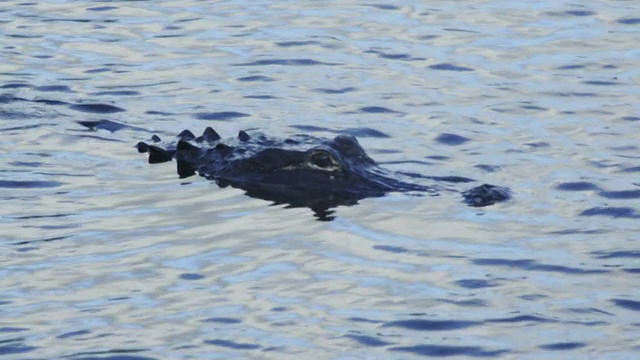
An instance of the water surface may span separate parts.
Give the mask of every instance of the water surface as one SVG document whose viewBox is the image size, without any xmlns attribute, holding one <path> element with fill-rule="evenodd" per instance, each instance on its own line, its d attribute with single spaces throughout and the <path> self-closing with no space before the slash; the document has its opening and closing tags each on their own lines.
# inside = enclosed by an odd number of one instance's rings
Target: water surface
<svg viewBox="0 0 640 360">
<path fill-rule="evenodd" d="M 633 1 L 543 2 L 520 4 L 507 0 L 382 3 L 350 1 L 313 3 L 232 1 L 32 2 L 5 1 L 0 8 L 0 200 L 0 290 L 0 354 L 15 359 L 316 358 L 353 359 L 362 358 L 485 357 L 511 359 L 587 358 L 626 359 L 637 357 L 640 316 L 639 179 L 639 8 Z M 255 127 L 277 137 L 303 132 L 330 137 L 338 133 L 354 133 L 371 156 L 388 168 L 437 176 L 464 176 L 512 188 L 514 200 L 480 210 L 466 207 L 454 191 L 437 195 L 395 194 L 336 209 L 334 222 L 317 222 L 309 209 L 277 207 L 199 178 L 178 180 L 172 164 L 150 166 L 132 146 L 156 133 L 168 138 L 187 128 L 199 133 L 208 125 L 226 137 Z M 86 131 L 77 121 L 109 120 L 128 126 L 117 131 Z"/>
</svg>

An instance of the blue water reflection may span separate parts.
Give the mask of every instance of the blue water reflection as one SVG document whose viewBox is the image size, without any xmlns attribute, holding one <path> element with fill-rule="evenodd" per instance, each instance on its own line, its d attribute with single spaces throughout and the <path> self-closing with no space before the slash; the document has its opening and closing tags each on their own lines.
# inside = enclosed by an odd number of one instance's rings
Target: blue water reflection
<svg viewBox="0 0 640 360">
<path fill-rule="evenodd" d="M 636 277 L 640 274 L 639 218 L 638 37 L 640 22 L 632 2 L 532 3 L 491 0 L 479 2 L 258 2 L 146 1 L 101 3 L 89 1 L 3 2 L 0 11 L 2 30 L 0 77 L 0 278 L 2 321 L 0 328 L 0 355 L 8 358 L 69 359 L 392 358 L 454 357 L 631 359 L 637 357 L 640 295 Z M 218 187 L 204 179 L 176 179 L 175 164 L 151 167 L 133 146 L 156 135 L 169 139 L 185 128 L 200 131 L 208 125 L 227 135 L 251 128 L 280 138 L 299 133 L 332 138 L 339 134 L 353 134 L 376 161 L 407 176 L 428 175 L 439 188 L 434 194 L 396 193 L 336 209 L 331 223 L 315 222 L 310 211 L 246 197 L 238 189 Z M 484 209 L 467 208 L 459 199 L 460 186 L 437 180 L 471 178 L 511 187 L 514 200 Z M 93 124 L 92 132 L 77 123 Z"/>
</svg>

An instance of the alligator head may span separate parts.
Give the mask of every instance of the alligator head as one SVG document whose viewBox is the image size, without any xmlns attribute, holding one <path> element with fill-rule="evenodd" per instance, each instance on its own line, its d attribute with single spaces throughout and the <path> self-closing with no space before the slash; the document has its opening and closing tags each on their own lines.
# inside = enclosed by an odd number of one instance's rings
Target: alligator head
<svg viewBox="0 0 640 360">
<path fill-rule="evenodd" d="M 381 168 L 368 156 L 354 136 L 340 135 L 332 139 L 324 139 L 306 135 L 296 135 L 286 139 L 273 138 L 258 132 L 241 131 L 236 138 L 224 140 L 209 126 L 200 137 L 186 130 L 179 135 L 177 143 L 162 147 L 156 144 L 162 141 L 155 135 L 151 144 L 143 142 L 137 144 L 138 152 L 149 153 L 149 163 L 161 163 L 176 159 L 178 175 L 183 178 L 198 174 L 217 183 L 221 187 L 230 186 L 244 190 L 248 196 L 268 200 L 278 204 L 286 204 L 292 207 L 310 207 L 320 220 L 332 220 L 330 209 L 342 205 L 352 205 L 365 198 L 382 196 L 390 192 L 420 191 L 437 194 L 437 186 L 426 186 L 404 181 L 401 175 Z M 470 206 L 486 206 L 509 198 L 507 189 L 486 184 L 462 193 L 465 200 Z M 413 177 L 454 182 L 465 182 L 474 180 L 458 177 L 445 177 L 441 178 L 412 175 Z"/>
</svg>

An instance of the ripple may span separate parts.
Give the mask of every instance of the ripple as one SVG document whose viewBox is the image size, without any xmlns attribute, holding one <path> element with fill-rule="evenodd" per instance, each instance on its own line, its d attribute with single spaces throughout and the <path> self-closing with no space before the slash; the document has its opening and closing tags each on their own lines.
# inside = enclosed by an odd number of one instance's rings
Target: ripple
<svg viewBox="0 0 640 360">
<path fill-rule="evenodd" d="M 23 339 L 10 339 L 8 340 L 3 340 L 0 344 L 0 355 L 4 355 L 17 354 L 26 353 L 38 349 L 38 347 L 30 346 L 24 344 L 20 342 Z"/>
<path fill-rule="evenodd" d="M 200 280 L 205 278 L 205 276 L 200 274 L 192 273 L 184 273 L 180 275 L 179 278 L 183 280 Z"/>
<path fill-rule="evenodd" d="M 567 182 L 556 185 L 555 188 L 556 190 L 565 191 L 597 191 L 602 190 L 598 186 L 594 184 L 589 182 L 584 181 L 582 182 Z"/>
<path fill-rule="evenodd" d="M 136 353 L 148 351 L 144 349 L 112 349 L 107 351 L 99 351 L 83 352 L 66 356 L 66 357 L 75 359 L 80 360 L 123 360 L 156 360 L 153 358 L 133 355 L 129 355 L 129 353 Z"/>
<path fill-rule="evenodd" d="M 41 123 L 39 124 L 34 124 L 30 125 L 18 126 L 6 128 L 0 128 L 0 132 L 10 132 L 20 130 L 27 130 L 39 128 L 44 127 L 55 126 L 55 124 Z"/>
<path fill-rule="evenodd" d="M 551 92 L 550 95 L 564 97 L 596 97 L 601 96 L 601 95 L 591 92 Z"/>
<path fill-rule="evenodd" d="M 18 327 L 0 327 L 0 333 L 6 333 L 21 332 L 30 330 L 28 328 Z"/>
<path fill-rule="evenodd" d="M 96 7 L 90 7 L 85 9 L 89 11 L 94 11 L 99 12 L 108 11 L 118 9 L 118 7 L 112 6 L 100 6 Z"/>
<path fill-rule="evenodd" d="M 612 252 L 598 251 L 590 253 L 596 256 L 595 257 L 600 259 L 623 258 L 636 258 L 640 259 L 640 250 L 624 250 L 622 251 L 610 251 Z"/>
<path fill-rule="evenodd" d="M 553 322 L 557 322 L 556 320 L 548 319 L 537 316 L 529 315 L 520 315 L 512 317 L 504 318 L 498 318 L 485 320 L 485 322 L 492 323 L 510 323 L 531 322 L 538 322 L 542 323 Z"/>
<path fill-rule="evenodd" d="M 244 98 L 250 99 L 269 100 L 274 99 L 278 99 L 277 97 L 270 95 L 246 95 L 248 96 L 244 96 Z"/>
<path fill-rule="evenodd" d="M 542 345 L 539 346 L 539 348 L 547 350 L 571 350 L 579 348 L 586 346 L 586 344 L 581 342 L 561 342 L 559 343 L 554 343 Z"/>
<path fill-rule="evenodd" d="M 318 88 L 314 89 L 314 91 L 327 94 L 342 94 L 355 91 L 358 89 L 354 87 L 346 87 L 344 88 L 336 89 L 322 88 Z"/>
<path fill-rule="evenodd" d="M 151 115 L 168 116 L 175 116 L 176 114 L 168 112 L 151 110 L 147 110 L 146 112 L 145 110 L 145 114 Z"/>
<path fill-rule="evenodd" d="M 248 76 L 235 79 L 238 81 L 247 82 L 268 82 L 276 80 L 272 78 L 271 77 L 259 75 L 254 75 L 256 76 Z"/>
<path fill-rule="evenodd" d="M 24 39 L 37 39 L 45 37 L 43 35 L 27 34 L 6 34 L 4 36 L 9 37 L 7 38 Z"/>
<path fill-rule="evenodd" d="M 398 111 L 392 110 L 385 107 L 377 106 L 367 106 L 359 109 L 360 112 L 367 113 L 373 113 L 377 114 L 384 113 L 399 113 Z"/>
<path fill-rule="evenodd" d="M 499 266 L 515 268 L 522 270 L 530 271 L 557 272 L 569 274 L 584 275 L 607 273 L 609 273 L 609 270 L 595 269 L 583 269 L 558 265 L 540 264 L 534 260 L 524 259 L 517 260 L 493 258 L 487 258 L 485 259 L 475 259 L 471 261 L 477 265 L 482 265 Z"/>
<path fill-rule="evenodd" d="M 307 41 L 289 41 L 275 42 L 275 45 L 281 47 L 295 47 L 311 45 L 316 45 L 321 44 L 318 42 L 313 40 L 309 40 Z"/>
<path fill-rule="evenodd" d="M 366 50 L 365 53 L 377 55 L 379 58 L 391 60 L 417 61 L 424 60 L 426 59 L 424 58 L 416 58 L 409 54 L 405 53 L 386 53 L 381 51 L 375 50 Z"/>
<path fill-rule="evenodd" d="M 538 141 L 540 142 L 536 142 L 524 143 L 523 145 L 528 147 L 536 149 L 539 148 L 545 148 L 550 147 L 550 144 L 546 142 L 542 141 Z"/>
<path fill-rule="evenodd" d="M 77 214 L 73 213 L 59 213 L 61 214 L 41 215 L 37 215 L 17 216 L 13 217 L 13 219 L 22 220 L 39 219 L 56 218 L 67 217 L 72 216 Z"/>
<path fill-rule="evenodd" d="M 31 102 L 46 104 L 47 105 L 69 105 L 69 103 L 63 101 L 46 99 L 35 99 Z"/>
<path fill-rule="evenodd" d="M 618 82 L 613 81 L 593 80 L 589 80 L 591 81 L 583 81 L 583 83 L 588 85 L 605 86 L 618 85 L 622 85 Z"/>
<path fill-rule="evenodd" d="M 495 282 L 490 281 L 482 279 L 463 279 L 461 280 L 455 281 L 457 285 L 464 288 L 473 289 L 488 288 L 498 286 Z"/>
<path fill-rule="evenodd" d="M 550 234 L 563 235 L 571 235 L 580 234 L 591 235 L 604 233 L 606 231 L 599 229 L 595 230 L 591 230 L 579 229 L 575 228 L 573 229 L 569 229 L 553 231 L 549 232 Z"/>
<path fill-rule="evenodd" d="M 604 315 L 613 316 L 613 314 L 596 308 L 570 308 L 567 310 L 574 313 L 583 314 L 589 314 Z"/>
<path fill-rule="evenodd" d="M 290 125 L 290 127 L 299 130 L 307 132 L 324 132 L 340 134 L 348 134 L 356 137 L 363 138 L 369 137 L 370 138 L 389 138 L 390 136 L 378 130 L 367 127 L 345 128 L 347 129 L 338 130 L 325 127 L 310 125 Z"/>
<path fill-rule="evenodd" d="M 215 339 L 211 340 L 206 340 L 203 342 L 209 345 L 213 345 L 228 348 L 239 350 L 254 350 L 262 348 L 262 346 L 255 344 L 244 343 L 240 343 L 232 341 L 219 339 Z"/>
<path fill-rule="evenodd" d="M 252 116 L 249 114 L 232 111 L 222 111 L 220 112 L 216 112 L 198 113 L 194 115 L 195 118 L 201 120 L 206 120 L 225 121 L 237 118 L 246 117 Z"/>
<path fill-rule="evenodd" d="M 343 337 L 349 338 L 356 341 L 361 344 L 366 346 L 377 347 L 383 346 L 392 345 L 393 343 L 381 340 L 375 337 L 363 335 L 348 334 Z"/>
<path fill-rule="evenodd" d="M 28 100 L 23 98 L 11 96 L 12 95 L 6 95 L 2 94 L 4 95 L 0 95 L 0 103 L 5 104 L 22 101 L 30 101 Z"/>
<path fill-rule="evenodd" d="M 625 190 L 621 191 L 602 191 L 597 194 L 600 196 L 609 199 L 621 199 L 627 200 L 636 199 L 640 199 L 640 190 Z"/>
<path fill-rule="evenodd" d="M 401 247 L 396 246 L 382 245 L 376 245 L 372 247 L 377 250 L 394 253 L 398 254 L 399 253 L 404 253 L 409 252 L 409 250 Z"/>
<path fill-rule="evenodd" d="M 440 133 L 435 139 L 436 142 L 446 145 L 457 146 L 457 145 L 461 145 L 471 140 L 471 139 L 458 135 L 450 133 Z"/>
<path fill-rule="evenodd" d="M 63 92 L 72 93 L 73 91 L 68 86 L 60 85 L 51 85 L 47 86 L 39 86 L 34 89 L 36 90 L 46 92 Z"/>
<path fill-rule="evenodd" d="M 211 323 L 230 324 L 237 324 L 242 322 L 241 320 L 233 318 L 219 317 L 215 317 L 217 318 L 209 318 L 202 320 L 202 322 Z"/>
<path fill-rule="evenodd" d="M 447 63 L 440 63 L 442 64 L 438 64 L 430 65 L 429 68 L 436 70 L 446 71 L 467 72 L 474 71 L 474 69 L 467 67 L 459 66 Z"/>
<path fill-rule="evenodd" d="M 87 330 L 77 330 L 79 331 L 74 331 L 65 333 L 57 336 L 56 338 L 61 339 L 71 338 L 74 337 L 91 334 L 91 331 Z"/>
<path fill-rule="evenodd" d="M 236 66 L 270 66 L 274 65 L 289 66 L 304 66 L 327 65 L 342 65 L 339 63 L 332 63 L 319 61 L 311 59 L 301 58 L 303 59 L 271 59 L 259 60 L 251 62 L 245 63 L 236 64 Z"/>
<path fill-rule="evenodd" d="M 595 207 L 582 211 L 578 216 L 606 216 L 614 218 L 625 218 L 636 219 L 640 218 L 640 215 L 635 209 L 627 207 Z"/>
<path fill-rule="evenodd" d="M 380 53 L 378 56 L 385 59 L 396 60 L 416 60 L 409 54 L 392 54 Z M 422 60 L 424 59 L 419 59 Z"/>
<path fill-rule="evenodd" d="M 449 320 L 435 320 L 413 319 L 410 320 L 401 320 L 388 322 L 383 324 L 382 327 L 399 327 L 412 330 L 427 331 L 441 331 L 462 329 L 477 325 L 480 323 L 473 321 Z"/>
<path fill-rule="evenodd" d="M 33 87 L 32 85 L 24 83 L 9 83 L 1 85 L 0 84 L 0 88 L 9 89 L 29 88 Z"/>
<path fill-rule="evenodd" d="M 618 23 L 626 25 L 639 25 L 640 23 L 640 18 L 622 18 L 616 21 L 618 22 Z"/>
<path fill-rule="evenodd" d="M 378 320 L 371 319 L 360 317 L 351 317 L 346 320 L 348 320 L 353 322 L 362 323 L 382 323 L 382 321 Z"/>
<path fill-rule="evenodd" d="M 367 4 L 367 6 L 374 7 L 381 10 L 398 10 L 401 8 L 397 6 L 389 4 Z"/>
<path fill-rule="evenodd" d="M 78 111 L 88 113 L 108 114 L 122 112 L 126 110 L 119 107 L 107 104 L 96 103 L 92 104 L 81 104 L 71 105 L 69 108 Z"/>
<path fill-rule="evenodd" d="M 437 299 L 440 301 L 446 303 L 453 304 L 458 306 L 469 307 L 484 307 L 488 306 L 487 302 L 479 299 L 460 300 L 442 299 Z"/>
<path fill-rule="evenodd" d="M 467 183 L 472 182 L 477 180 L 475 180 L 470 178 L 458 176 L 417 176 L 419 177 L 426 178 L 442 182 L 459 183 Z M 404 172 L 403 173 L 403 174 L 408 175 L 408 173 Z"/>
<path fill-rule="evenodd" d="M 103 91 L 99 92 L 91 93 L 92 96 L 102 96 L 106 95 L 113 96 L 133 96 L 140 95 L 140 92 L 136 91 L 128 90 L 121 90 L 119 91 Z"/>
<path fill-rule="evenodd" d="M 89 69 L 84 71 L 84 73 L 90 74 L 99 73 L 108 72 L 112 71 L 112 69 L 107 67 L 99 67 L 101 68 Z"/>
<path fill-rule="evenodd" d="M 77 121 L 77 123 L 91 130 L 105 130 L 113 133 L 114 132 L 119 131 L 125 129 L 133 130 L 143 132 L 150 132 L 149 130 L 139 127 L 133 126 L 118 122 L 105 119 L 95 121 Z M 118 139 L 111 139 L 112 141 Z"/>
<path fill-rule="evenodd" d="M 117 22 L 117 20 L 109 19 L 100 20 L 96 19 L 74 18 L 49 18 L 47 19 L 43 19 L 40 21 L 45 22 L 50 22 L 54 23 L 59 22 L 66 23 L 64 22 L 81 23 L 112 23 Z"/>
<path fill-rule="evenodd" d="M 474 167 L 486 172 L 496 172 L 501 170 L 501 167 L 496 165 L 478 164 L 479 165 L 474 165 Z"/>
<path fill-rule="evenodd" d="M 402 347 L 393 347 L 388 350 L 413 353 L 418 355 L 436 357 L 462 356 L 483 357 L 495 357 L 509 351 L 507 350 L 486 350 L 481 347 L 475 346 L 458 346 L 436 345 L 416 345 L 418 346 Z"/>
<path fill-rule="evenodd" d="M 0 180 L 0 188 L 14 188 L 18 189 L 33 188 L 50 188 L 59 187 L 65 184 L 63 182 L 53 181 L 20 181 L 4 180 Z"/>
<path fill-rule="evenodd" d="M 526 110 L 541 111 L 547 111 L 550 109 L 534 105 L 522 105 L 519 107 Z"/>
<path fill-rule="evenodd" d="M 23 245 L 29 245 L 33 244 L 50 242 L 63 240 L 68 238 L 71 236 L 58 236 L 54 237 L 51 237 L 39 239 L 31 240 L 20 241 L 18 242 L 12 243 L 10 244 L 16 246 Z M 67 229 L 68 228 L 72 228 L 76 226 L 66 226 Z M 65 228 L 65 227 L 59 227 L 61 228 Z"/>
<path fill-rule="evenodd" d="M 584 17 L 593 16 L 597 14 L 596 12 L 587 10 L 570 10 L 563 12 L 567 15 L 579 17 Z"/>
<path fill-rule="evenodd" d="M 325 127 L 318 126 L 312 125 L 290 125 L 291 128 L 294 128 L 302 131 L 309 132 L 334 132 L 335 130 Z"/>
<path fill-rule="evenodd" d="M 611 303 L 612 302 L 616 305 L 625 309 L 636 311 L 640 311 L 640 301 L 637 301 L 625 299 L 611 299 Z"/>
<path fill-rule="evenodd" d="M 390 136 L 378 130 L 366 127 L 359 127 L 355 128 L 349 128 L 339 131 L 356 137 L 367 138 L 389 138 Z"/>
</svg>

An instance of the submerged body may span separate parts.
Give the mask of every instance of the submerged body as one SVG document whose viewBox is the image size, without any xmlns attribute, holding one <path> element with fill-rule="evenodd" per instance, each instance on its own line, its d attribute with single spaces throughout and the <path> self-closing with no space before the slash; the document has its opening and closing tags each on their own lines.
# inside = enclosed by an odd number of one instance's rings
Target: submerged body
<svg viewBox="0 0 640 360">
<path fill-rule="evenodd" d="M 198 174 L 217 183 L 221 187 L 230 186 L 244 190 L 250 196 L 296 207 L 310 207 L 320 219 L 327 219 L 331 208 L 341 205 L 352 205 L 365 198 L 382 196 L 390 192 L 407 192 L 412 191 L 437 193 L 437 187 L 418 184 L 402 180 L 403 176 L 380 167 L 368 156 L 354 136 L 340 135 L 331 140 L 307 135 L 297 135 L 284 139 L 270 137 L 258 132 L 240 132 L 237 137 L 223 140 L 210 126 L 199 138 L 186 129 L 179 135 L 177 143 L 164 147 L 141 142 L 136 145 L 140 152 L 149 153 L 149 163 L 161 163 L 176 159 L 179 177 L 183 178 Z M 496 186 L 485 184 L 461 193 L 467 205 L 477 207 L 491 205 L 509 198 L 508 189 Z M 413 178 L 454 182 L 468 182 L 473 180 L 460 177 L 428 177 L 412 174 Z M 158 144 L 160 139 L 155 135 L 151 141 Z"/>
</svg>

